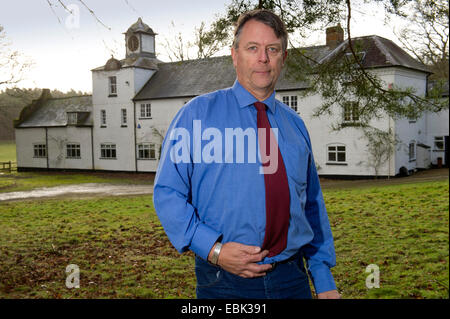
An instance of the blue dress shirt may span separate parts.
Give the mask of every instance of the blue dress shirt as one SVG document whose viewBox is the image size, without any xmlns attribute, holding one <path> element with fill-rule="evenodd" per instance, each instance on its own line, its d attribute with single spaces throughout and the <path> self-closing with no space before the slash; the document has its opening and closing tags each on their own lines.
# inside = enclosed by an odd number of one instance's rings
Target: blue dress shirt
<svg viewBox="0 0 450 319">
<path fill-rule="evenodd" d="M 230 139 L 225 142 L 226 130 L 241 128 L 244 132 L 257 131 L 257 111 L 252 104 L 258 100 L 236 81 L 232 87 L 196 97 L 180 109 L 171 123 L 164 141 L 154 186 L 154 208 L 171 242 L 180 253 L 189 249 L 206 260 L 213 245 L 220 238 L 223 243 L 234 242 L 261 247 L 264 240 L 266 219 L 264 175 L 260 173 L 261 162 L 252 152 L 259 152 L 258 141 L 254 146 L 249 137 L 243 145 L 235 142 L 233 151 L 229 149 Z M 304 123 L 297 113 L 276 99 L 274 93 L 263 102 L 268 106 L 267 115 L 272 128 L 278 128 L 278 144 L 287 172 L 290 196 L 290 216 L 287 246 L 279 255 L 263 259 L 261 263 L 271 263 L 289 258 L 301 248 L 304 255 L 317 293 L 336 289 L 330 268 L 335 266 L 335 253 L 332 235 L 315 165 L 309 136 Z M 173 154 L 180 154 L 184 151 L 189 153 L 179 160 Z M 243 149 L 245 153 L 244 161 L 239 152 Z M 174 132 L 183 132 L 188 139 Z"/>
</svg>

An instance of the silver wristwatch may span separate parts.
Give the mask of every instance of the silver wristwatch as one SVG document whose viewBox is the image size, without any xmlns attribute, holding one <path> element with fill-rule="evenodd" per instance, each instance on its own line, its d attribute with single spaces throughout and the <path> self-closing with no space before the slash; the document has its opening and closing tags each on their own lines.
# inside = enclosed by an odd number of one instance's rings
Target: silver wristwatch
<svg viewBox="0 0 450 319">
<path fill-rule="evenodd" d="M 213 253 L 211 257 L 211 263 L 215 265 L 217 265 L 219 256 L 222 246 L 223 245 L 219 242 L 216 242 L 214 248 Z"/>
</svg>

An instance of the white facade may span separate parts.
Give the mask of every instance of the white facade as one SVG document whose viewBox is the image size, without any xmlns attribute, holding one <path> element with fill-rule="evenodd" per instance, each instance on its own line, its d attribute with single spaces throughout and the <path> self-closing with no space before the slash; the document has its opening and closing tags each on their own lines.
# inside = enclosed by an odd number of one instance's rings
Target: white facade
<svg viewBox="0 0 450 319">
<path fill-rule="evenodd" d="M 16 129 L 16 136 L 17 158 L 18 167 L 25 168 L 58 169 L 64 169 L 68 168 L 89 170 L 93 168 L 92 153 L 92 130 L 88 127 L 75 127 L 69 126 L 67 127 L 36 128 Z M 45 150 L 45 154 L 36 152 L 35 148 L 42 145 Z M 67 148 L 69 144 L 69 153 Z"/>
<path fill-rule="evenodd" d="M 94 133 L 94 168 L 97 170 L 117 170 L 118 166 L 123 171 L 136 171 L 136 156 L 134 130 L 135 132 L 135 109 L 132 99 L 136 94 L 155 72 L 154 70 L 150 70 L 130 67 L 117 70 L 109 71 L 93 71 L 93 103 Z M 101 149 L 103 145 L 108 145 L 115 146 L 116 156 L 109 158 L 102 156 Z M 111 94 L 110 85 L 110 78 L 115 76 L 116 89 L 115 94 Z"/>
<path fill-rule="evenodd" d="M 135 25 L 139 30 L 134 33 L 132 27 L 126 32 L 127 60 L 120 62 L 112 58 L 105 66 L 92 70 L 92 127 L 79 127 L 71 126 L 16 129 L 16 138 L 18 167 L 29 168 L 70 169 L 87 169 L 138 172 L 156 172 L 161 144 L 169 126 L 175 115 L 192 97 L 172 97 L 132 101 L 157 71 L 156 67 L 152 68 L 150 53 L 154 54 L 154 32 L 139 20 Z M 294 108 L 303 119 L 310 134 L 315 162 L 319 175 L 334 176 L 346 175 L 357 176 L 394 176 L 402 170 L 413 171 L 419 168 L 425 168 L 444 160 L 444 150 L 441 146 L 448 142 L 449 130 L 448 126 L 449 110 L 443 111 L 438 114 L 426 114 L 417 120 L 401 119 L 393 119 L 388 116 L 372 121 L 370 125 L 385 132 L 394 132 L 398 142 L 393 153 L 376 168 L 368 150 L 368 142 L 359 126 L 347 127 L 340 131 L 333 131 L 332 126 L 345 118 L 342 110 L 336 106 L 332 117 L 313 117 L 313 111 L 322 104 L 320 95 L 308 96 L 303 98 L 299 90 L 284 90 L 277 92 L 276 98 Z M 415 94 L 421 96 L 426 95 L 427 73 L 409 68 L 392 66 L 372 70 L 382 81 L 387 89 L 390 86 L 415 89 Z M 80 158 L 68 157 L 67 145 L 77 148 L 72 152 L 80 152 Z M 139 42 L 132 52 L 128 47 L 130 40 L 136 34 Z M 46 156 L 35 156 L 40 154 L 42 144 L 46 147 Z M 147 59 L 146 65 L 141 59 Z"/>
</svg>

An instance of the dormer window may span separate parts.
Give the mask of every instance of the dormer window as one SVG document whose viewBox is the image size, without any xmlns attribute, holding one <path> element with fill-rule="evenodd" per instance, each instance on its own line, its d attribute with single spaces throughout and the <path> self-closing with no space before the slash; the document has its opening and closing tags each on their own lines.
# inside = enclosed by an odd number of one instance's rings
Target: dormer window
<svg viewBox="0 0 450 319">
<path fill-rule="evenodd" d="M 107 79 L 109 79 L 109 96 L 117 96 L 117 80 L 116 76 L 111 76 Z"/>
<path fill-rule="evenodd" d="M 78 114 L 75 112 L 68 112 L 67 115 L 68 118 L 67 123 L 69 125 L 77 125 L 78 121 Z"/>
</svg>

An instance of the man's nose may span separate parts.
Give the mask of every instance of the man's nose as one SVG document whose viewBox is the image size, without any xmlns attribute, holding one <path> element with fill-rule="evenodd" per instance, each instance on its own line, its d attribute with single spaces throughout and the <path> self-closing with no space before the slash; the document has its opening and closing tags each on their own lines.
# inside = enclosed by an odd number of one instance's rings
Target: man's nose
<svg viewBox="0 0 450 319">
<path fill-rule="evenodd" d="M 269 61 L 269 57 L 268 52 L 265 48 L 264 50 L 260 50 L 259 57 L 259 62 L 264 63 L 268 63 Z"/>
</svg>

